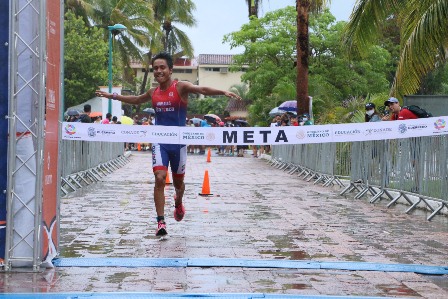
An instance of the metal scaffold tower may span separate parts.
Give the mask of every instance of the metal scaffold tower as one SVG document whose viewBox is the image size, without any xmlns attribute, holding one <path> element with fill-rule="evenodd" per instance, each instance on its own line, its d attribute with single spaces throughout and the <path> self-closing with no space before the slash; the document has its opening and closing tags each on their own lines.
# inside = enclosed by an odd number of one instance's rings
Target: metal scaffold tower
<svg viewBox="0 0 448 299">
<path fill-rule="evenodd" d="M 9 270 L 13 267 L 32 267 L 35 271 L 40 267 L 42 251 L 40 239 L 41 235 L 42 201 L 42 176 L 44 141 L 45 87 L 46 57 L 46 0 L 9 0 L 10 16 L 9 61 L 9 129 L 7 195 L 7 220 L 5 250 L 5 270 Z"/>
</svg>

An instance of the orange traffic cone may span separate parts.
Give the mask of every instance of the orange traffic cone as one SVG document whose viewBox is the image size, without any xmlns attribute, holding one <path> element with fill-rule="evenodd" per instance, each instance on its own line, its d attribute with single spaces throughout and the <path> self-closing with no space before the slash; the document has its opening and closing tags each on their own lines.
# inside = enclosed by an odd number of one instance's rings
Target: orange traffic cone
<svg viewBox="0 0 448 299">
<path fill-rule="evenodd" d="M 137 145 L 138 151 L 141 151 L 141 145 L 139 142 Z"/>
<path fill-rule="evenodd" d="M 211 151 L 209 147 L 208 149 L 207 158 L 206 162 L 211 162 Z"/>
<path fill-rule="evenodd" d="M 208 170 L 205 170 L 204 178 L 202 188 L 202 193 L 199 193 L 199 195 L 204 196 L 209 196 L 214 195 L 210 193 L 210 189 L 209 180 Z"/>
<path fill-rule="evenodd" d="M 166 180 L 165 184 L 167 185 L 171 184 L 169 171 L 167 169 Z"/>
</svg>

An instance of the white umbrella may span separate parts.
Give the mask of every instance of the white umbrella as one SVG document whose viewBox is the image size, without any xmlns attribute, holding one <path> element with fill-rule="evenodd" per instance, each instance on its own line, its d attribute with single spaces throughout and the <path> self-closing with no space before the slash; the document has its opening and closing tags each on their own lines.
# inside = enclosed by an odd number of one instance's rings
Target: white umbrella
<svg viewBox="0 0 448 299">
<path fill-rule="evenodd" d="M 275 117 L 275 116 L 284 114 L 287 111 L 282 110 L 278 107 L 273 108 L 269 113 L 270 118 L 271 117 Z"/>
</svg>

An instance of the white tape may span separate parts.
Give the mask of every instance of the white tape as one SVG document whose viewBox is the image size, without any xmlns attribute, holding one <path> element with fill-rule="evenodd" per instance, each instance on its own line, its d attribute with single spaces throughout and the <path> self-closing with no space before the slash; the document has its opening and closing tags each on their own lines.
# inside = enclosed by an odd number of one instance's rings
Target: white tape
<svg viewBox="0 0 448 299">
<path fill-rule="evenodd" d="M 386 121 L 380 122 L 300 126 L 272 127 L 183 127 L 136 125 L 114 125 L 75 123 L 62 123 L 62 139 L 67 140 L 94 141 L 176 144 L 201 145 L 265 145 L 288 144 L 299 144 L 380 140 L 448 134 L 447 120 L 448 116 L 400 121 Z"/>
</svg>

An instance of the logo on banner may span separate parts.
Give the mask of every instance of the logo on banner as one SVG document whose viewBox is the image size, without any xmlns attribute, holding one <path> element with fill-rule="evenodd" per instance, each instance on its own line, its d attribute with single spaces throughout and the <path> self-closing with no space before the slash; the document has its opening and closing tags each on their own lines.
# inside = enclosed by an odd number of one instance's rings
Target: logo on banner
<svg viewBox="0 0 448 299">
<path fill-rule="evenodd" d="M 310 138 L 321 138 L 330 137 L 330 130 L 318 130 L 314 131 L 308 131 L 307 133 L 307 137 Z"/>
<path fill-rule="evenodd" d="M 215 134 L 212 132 L 208 132 L 210 133 L 207 133 L 205 137 L 206 139 L 206 140 L 210 141 L 214 141 L 216 138 Z"/>
<path fill-rule="evenodd" d="M 407 128 L 406 124 L 400 124 L 398 128 L 399 132 L 402 134 L 406 133 L 407 129 Z"/>
<path fill-rule="evenodd" d="M 146 137 L 147 133 L 147 130 L 134 131 L 128 130 L 123 130 L 119 132 L 121 133 L 119 134 L 126 135 L 139 135 L 139 137 Z"/>
<path fill-rule="evenodd" d="M 178 133 L 174 132 L 152 132 L 152 134 L 150 135 L 157 137 L 178 137 Z"/>
<path fill-rule="evenodd" d="M 334 135 L 337 136 L 343 136 L 352 135 L 350 136 L 361 134 L 361 131 L 358 129 L 354 129 L 352 130 L 338 130 L 334 131 Z"/>
<path fill-rule="evenodd" d="M 72 135 L 76 133 L 76 127 L 73 125 L 69 123 L 67 123 L 67 125 L 65 127 L 65 133 L 68 135 Z"/>
<path fill-rule="evenodd" d="M 373 129 L 367 129 L 365 130 L 365 134 L 366 136 L 371 135 L 375 135 L 389 133 L 393 132 L 393 129 L 391 128 L 375 128 Z"/>
<path fill-rule="evenodd" d="M 88 136 L 92 138 L 93 138 L 97 135 L 96 134 L 95 128 L 91 127 L 89 127 L 88 130 Z"/>
<path fill-rule="evenodd" d="M 297 131 L 296 136 L 296 138 L 302 140 L 300 139 L 305 139 L 306 137 L 306 132 L 302 130 L 298 130 L 300 131 Z"/>
<path fill-rule="evenodd" d="M 446 121 L 443 119 L 438 119 L 435 123 L 434 121 L 434 125 L 435 129 L 440 130 L 444 129 L 446 126 Z"/>
<path fill-rule="evenodd" d="M 97 134 L 102 135 L 114 135 L 117 133 L 113 130 L 98 130 L 94 132 Z"/>
<path fill-rule="evenodd" d="M 204 140 L 205 138 L 204 134 L 200 132 L 183 132 L 182 136 L 182 140 Z"/>
</svg>

